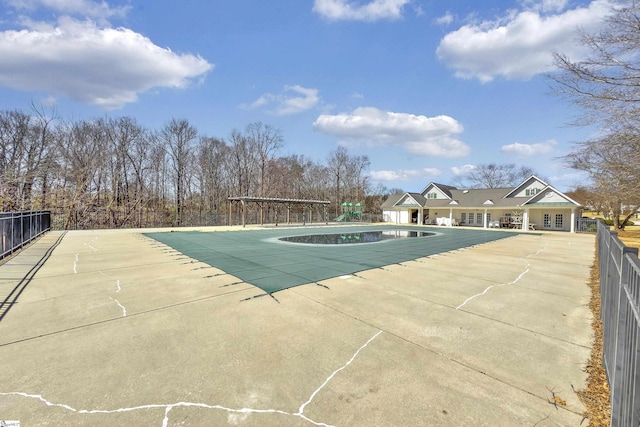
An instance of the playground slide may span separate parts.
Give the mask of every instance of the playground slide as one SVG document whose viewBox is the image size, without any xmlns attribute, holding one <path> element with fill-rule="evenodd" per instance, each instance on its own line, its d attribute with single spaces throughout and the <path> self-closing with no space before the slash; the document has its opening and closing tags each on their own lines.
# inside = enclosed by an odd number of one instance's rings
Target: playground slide
<svg viewBox="0 0 640 427">
<path fill-rule="evenodd" d="M 334 220 L 337 222 L 343 221 L 345 219 L 345 215 L 342 215 L 337 218 Z"/>
</svg>

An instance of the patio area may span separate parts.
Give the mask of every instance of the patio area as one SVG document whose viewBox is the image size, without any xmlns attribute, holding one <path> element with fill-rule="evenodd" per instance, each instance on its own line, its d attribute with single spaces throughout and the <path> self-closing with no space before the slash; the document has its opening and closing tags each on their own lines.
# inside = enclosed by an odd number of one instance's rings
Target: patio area
<svg viewBox="0 0 640 427">
<path fill-rule="evenodd" d="M 34 273 L 15 304 L 0 323 L 0 354 L 4 368 L 0 373 L 0 419 L 18 420 L 24 425 L 330 425 L 341 426 L 366 425 L 580 425 L 584 408 L 574 392 L 585 385 L 583 368 L 589 358 L 591 342 L 588 277 L 594 257 L 594 236 L 568 233 L 516 233 L 498 230 L 492 232 L 506 237 L 438 253 L 414 253 L 411 258 L 329 278 L 277 291 L 274 298 L 254 298 L 265 292 L 237 276 L 144 236 L 141 230 L 52 232 L 0 267 L 0 289 L 7 294 L 46 253 L 50 255 Z M 240 243 L 282 230 L 236 229 L 199 229 Z M 555 395 L 567 404 L 553 404 Z"/>
</svg>

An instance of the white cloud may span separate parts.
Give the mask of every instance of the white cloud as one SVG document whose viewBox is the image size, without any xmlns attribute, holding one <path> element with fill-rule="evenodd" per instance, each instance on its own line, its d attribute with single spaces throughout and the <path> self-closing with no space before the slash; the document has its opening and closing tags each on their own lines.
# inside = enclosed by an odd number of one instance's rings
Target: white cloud
<svg viewBox="0 0 640 427">
<path fill-rule="evenodd" d="M 9 4 L 15 8 L 30 11 L 39 7 L 46 7 L 58 11 L 84 15 L 87 19 L 79 20 L 63 14 L 55 23 L 33 21 L 28 17 L 21 16 L 22 29 L 0 31 L 0 85 L 18 90 L 44 92 L 46 96 L 67 97 L 79 102 L 95 105 L 108 109 L 116 109 L 137 100 L 139 94 L 153 88 L 185 88 L 195 80 L 201 80 L 214 66 L 200 56 L 189 54 L 178 54 L 156 45 L 148 38 L 127 28 L 111 28 L 107 25 L 99 24 L 89 18 L 104 18 L 126 13 L 127 6 L 112 9 L 106 2 L 96 2 L 85 0 L 8 0 Z"/>
<path fill-rule="evenodd" d="M 320 99 L 318 95 L 319 91 L 317 89 L 305 88 L 298 85 L 292 86 L 285 86 L 285 92 L 294 92 L 303 96 L 285 97 L 281 100 L 279 108 L 275 111 L 280 115 L 292 114 L 308 110 L 314 107 L 319 103 Z"/>
<path fill-rule="evenodd" d="M 557 14 L 543 15 L 540 10 L 530 9 L 517 13 L 511 12 L 505 17 L 492 21 L 485 21 L 479 24 L 466 25 L 444 37 L 437 48 L 437 55 L 445 64 L 454 69 L 456 77 L 469 79 L 476 78 L 483 82 L 488 82 L 499 76 L 509 79 L 528 79 L 537 74 L 554 70 L 552 52 L 561 52 L 575 60 L 584 56 L 586 51 L 578 40 L 578 30 L 593 31 L 602 26 L 602 19 L 610 12 L 608 0 L 595 0 L 587 7 L 580 7 Z M 541 3 L 536 3 L 540 8 L 554 12 L 566 5 L 562 0 L 546 0 Z"/>
<path fill-rule="evenodd" d="M 478 167 L 477 166 L 469 164 L 468 164 L 458 167 L 451 167 L 451 169 L 452 173 L 456 176 L 465 175 L 474 170 Z"/>
<path fill-rule="evenodd" d="M 454 119 L 444 115 L 433 117 L 403 113 L 387 112 L 371 107 L 361 107 L 350 113 L 346 113 L 335 115 L 320 115 L 313 125 L 315 130 L 322 133 L 339 137 L 344 145 L 365 143 L 370 145 L 399 146 L 410 153 L 418 155 L 448 157 L 457 157 L 467 155 L 470 147 L 453 136 L 463 131 L 462 125 Z"/>
<path fill-rule="evenodd" d="M 536 155 L 549 153 L 553 150 L 553 146 L 557 143 L 555 140 L 550 140 L 545 142 L 532 144 L 515 143 L 502 146 L 501 151 L 505 153 L 518 155 L 519 156 L 527 157 Z"/>
<path fill-rule="evenodd" d="M 435 21 L 437 24 L 446 26 L 451 24 L 454 20 L 454 16 L 449 12 L 446 13 L 446 14 L 436 19 Z"/>
<path fill-rule="evenodd" d="M 373 179 L 378 181 L 395 182 L 399 182 L 408 181 L 415 178 L 427 178 L 439 176 L 442 172 L 436 168 L 423 168 L 425 169 L 413 170 L 397 170 L 399 171 L 389 170 L 371 171 L 369 175 Z"/>
<path fill-rule="evenodd" d="M 537 10 L 545 13 L 554 12 L 560 12 L 565 9 L 567 4 L 567 0 L 524 0 L 520 3 L 527 9 L 533 10 Z"/>
<path fill-rule="evenodd" d="M 66 96 L 80 102 L 97 105 L 109 109 L 118 108 L 137 99 L 138 94 L 154 87 L 165 87 L 182 88 L 187 86 L 193 78 L 201 76 L 214 67 L 201 57 L 188 54 L 178 55 L 167 49 L 156 46 L 147 38 L 128 29 L 99 28 L 91 22 L 81 22 L 63 17 L 57 26 L 44 29 L 0 32 L 0 57 L 5 58 L 0 63 L 0 84 L 14 89 L 32 91 L 43 91 L 59 96 Z"/>
<path fill-rule="evenodd" d="M 285 85 L 283 94 L 276 94 L 266 93 L 262 95 L 255 101 L 248 105 L 243 105 L 244 108 L 253 109 L 273 106 L 269 111 L 274 114 L 279 115 L 288 115 L 303 112 L 312 109 L 320 103 L 319 90 L 311 88 L 306 88 L 299 85 Z M 292 96 L 291 93 L 302 96 Z"/>
<path fill-rule="evenodd" d="M 131 9 L 131 5 L 116 7 L 112 7 L 105 1 L 98 2 L 89 0 L 4 0 L 8 5 L 16 9 L 26 11 L 33 11 L 40 8 L 50 9 L 56 12 L 67 14 L 77 14 L 85 17 L 98 18 L 122 17 Z"/>
<path fill-rule="evenodd" d="M 350 0 L 314 0 L 313 11 L 326 18 L 332 20 L 348 20 L 375 21 L 383 19 L 401 19 L 404 6 L 410 3 L 412 0 L 373 0 L 362 5 Z"/>
</svg>

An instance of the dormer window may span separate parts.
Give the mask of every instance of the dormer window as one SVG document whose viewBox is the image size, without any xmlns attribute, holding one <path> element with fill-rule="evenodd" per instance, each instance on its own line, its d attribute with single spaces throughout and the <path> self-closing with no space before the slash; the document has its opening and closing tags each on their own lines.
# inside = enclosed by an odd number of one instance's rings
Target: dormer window
<svg viewBox="0 0 640 427">
<path fill-rule="evenodd" d="M 531 189 L 526 189 L 525 191 L 525 195 L 528 196 L 532 196 L 538 194 L 541 190 L 537 188 L 533 188 Z"/>
<path fill-rule="evenodd" d="M 436 199 L 437 197 L 437 193 L 435 192 L 431 192 L 433 193 L 427 193 L 426 198 L 429 199 Z"/>
</svg>

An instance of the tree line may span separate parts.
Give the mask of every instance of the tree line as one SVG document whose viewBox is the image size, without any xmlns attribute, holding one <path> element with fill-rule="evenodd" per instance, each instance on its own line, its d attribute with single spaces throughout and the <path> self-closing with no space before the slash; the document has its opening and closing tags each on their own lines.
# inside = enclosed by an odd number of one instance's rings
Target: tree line
<svg viewBox="0 0 640 427">
<path fill-rule="evenodd" d="M 350 154 L 346 148 L 340 146 L 328 154 L 325 163 L 311 160 L 303 155 L 279 155 L 284 143 L 283 133 L 278 129 L 260 122 L 248 124 L 243 130 L 233 129 L 226 140 L 201 134 L 187 119 L 171 119 L 160 129 L 149 129 L 130 117 L 110 117 L 72 121 L 64 120 L 33 104 L 29 113 L 19 110 L 0 110 L 0 207 L 4 212 L 23 210 L 52 210 L 58 228 L 138 227 L 225 224 L 229 207 L 227 200 L 229 196 L 245 196 L 279 198 L 325 200 L 331 201 L 329 216 L 339 215 L 343 201 L 365 203 L 366 212 L 379 213 L 380 205 L 392 190 L 380 186 L 373 188 L 368 175 L 369 157 Z"/>
</svg>

